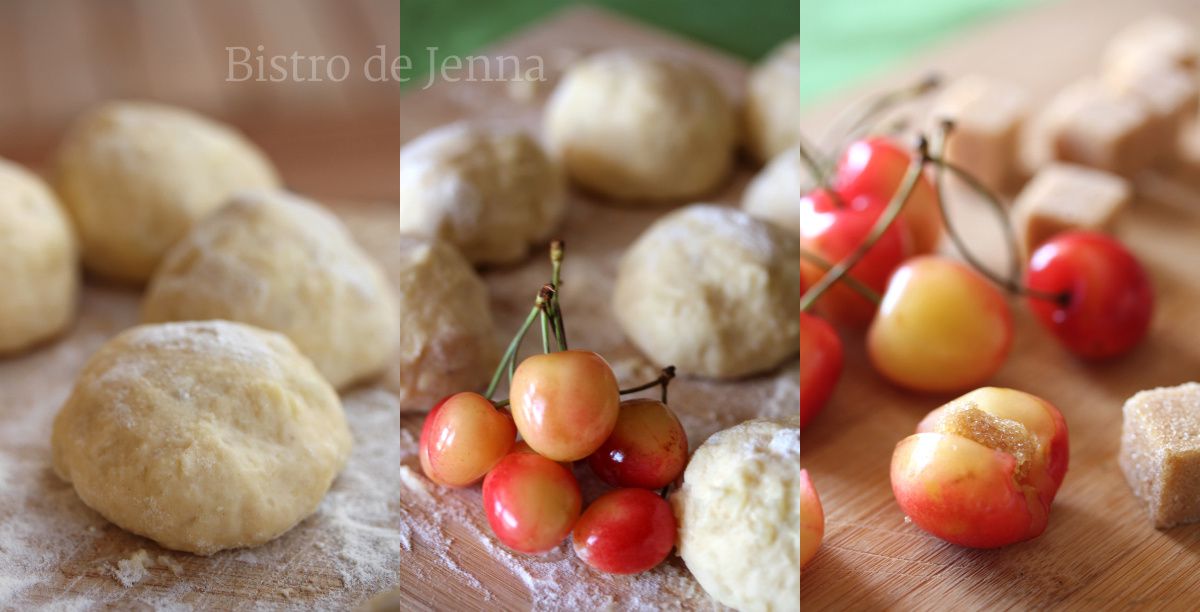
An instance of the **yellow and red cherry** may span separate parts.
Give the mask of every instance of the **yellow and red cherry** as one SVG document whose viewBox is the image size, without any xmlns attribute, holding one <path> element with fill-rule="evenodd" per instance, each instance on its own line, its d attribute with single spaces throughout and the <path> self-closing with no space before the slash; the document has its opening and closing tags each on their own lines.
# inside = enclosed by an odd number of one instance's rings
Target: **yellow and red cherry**
<svg viewBox="0 0 1200 612">
<path fill-rule="evenodd" d="M 612 432 L 618 417 L 620 398 L 617 380 L 608 363 L 599 355 L 591 351 L 570 350 L 532 356 L 523 361 L 515 371 L 510 389 L 510 405 L 517 430 L 534 451 L 554 461 L 573 461 L 585 458 L 599 448 Z"/>
<path fill-rule="evenodd" d="M 573 533 L 573 544 L 578 557 L 593 568 L 613 574 L 634 574 L 649 570 L 661 563 L 675 546 L 677 526 L 671 507 L 663 498 L 648 490 L 637 488 L 626 488 L 611 491 L 596 499 L 580 516 Z"/>
<path fill-rule="evenodd" d="M 822 505 L 817 492 L 813 485 L 806 469 L 800 469 L 800 476 L 800 563 L 801 571 L 808 564 L 818 551 L 822 543 L 824 532 L 824 514 Z"/>
<path fill-rule="evenodd" d="M 1025 277 L 1025 286 L 1041 294 L 1062 296 L 1061 301 L 1030 294 L 1028 302 L 1037 319 L 1071 351 L 1084 358 L 1110 358 L 1126 353 L 1139 343 L 1148 331 L 1154 310 L 1154 294 L 1147 274 L 1139 262 L 1120 242 L 1106 235 L 1090 232 L 1066 232 L 1042 244 L 1032 255 Z"/>
<path fill-rule="evenodd" d="M 840 339 L 832 327 L 823 319 L 801 311 L 800 316 L 800 423 L 801 429 L 823 409 L 833 392 L 843 367 L 843 347 Z"/>
<path fill-rule="evenodd" d="M 833 265 L 849 256 L 864 242 L 872 230 L 879 214 L 848 208 L 837 208 L 826 191 L 817 190 L 801 198 L 801 246 Z M 848 271 L 849 275 L 879 293 L 883 292 L 892 273 L 911 254 L 902 219 L 897 219 L 879 238 L 859 261 Z M 817 310 L 831 320 L 844 325 L 865 326 L 876 311 L 876 306 L 845 283 L 839 282 L 830 287 L 815 303 Z M 826 273 L 810 261 L 801 259 L 801 271 L 806 283 L 814 283 Z"/>
<path fill-rule="evenodd" d="M 895 384 L 912 390 L 935 393 L 961 391 L 979 386 L 1002 367 L 1011 347 L 1013 338 L 1013 321 L 1005 296 L 978 272 L 964 264 L 944 257 L 922 256 L 908 261 L 894 273 L 867 336 L 868 356 L 877 371 Z"/>
<path fill-rule="evenodd" d="M 580 514 L 583 499 L 574 474 L 558 463 L 532 452 L 515 452 L 505 456 L 484 478 L 482 489 L 483 505 L 488 522 L 497 538 L 511 549 L 526 553 L 539 553 L 555 548 L 568 536 Z"/>
<path fill-rule="evenodd" d="M 516 428 L 510 416 L 496 409 L 487 398 L 475 392 L 461 392 L 443 399 L 426 416 L 419 441 L 419 459 L 425 475 L 435 482 L 449 486 L 460 487 L 469 485 L 480 479 L 508 453 L 516 438 Z"/>
<path fill-rule="evenodd" d="M 659 489 L 676 480 L 686 466 L 688 455 L 688 443 L 685 431 L 677 418 L 667 405 L 655 399 L 637 398 L 621 402 L 618 419 L 611 435 L 588 459 L 589 466 L 600 479 L 613 486 Z"/>
<path fill-rule="evenodd" d="M 913 153 L 887 137 L 870 137 L 853 143 L 844 151 L 838 163 L 833 187 L 849 208 L 871 212 L 872 221 L 882 213 L 898 190 L 914 157 Z M 938 203 L 937 191 L 928 175 L 922 174 L 899 215 L 910 237 L 914 254 L 927 254 L 936 251 L 943 231 L 943 223 Z"/>
</svg>

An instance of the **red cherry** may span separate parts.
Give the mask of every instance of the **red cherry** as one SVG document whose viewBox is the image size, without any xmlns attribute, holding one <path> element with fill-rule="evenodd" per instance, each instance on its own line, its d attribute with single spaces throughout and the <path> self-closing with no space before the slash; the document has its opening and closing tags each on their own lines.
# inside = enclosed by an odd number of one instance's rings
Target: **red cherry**
<svg viewBox="0 0 1200 612">
<path fill-rule="evenodd" d="M 912 153 L 897 143 L 885 137 L 872 137 L 852 143 L 845 151 L 838 162 L 833 187 L 850 208 L 872 212 L 876 217 L 881 214 L 899 188 L 913 159 Z M 909 234 L 914 254 L 926 254 L 936 251 L 943 228 L 936 191 L 932 181 L 926 173 L 918 181 L 900 214 Z"/>
<path fill-rule="evenodd" d="M 818 255 L 831 264 L 835 264 L 849 256 L 870 234 L 878 215 L 873 212 L 836 207 L 827 192 L 817 190 L 801 198 L 801 246 Z M 881 236 L 868 252 L 848 273 L 857 280 L 879 293 L 885 291 L 889 277 L 909 254 L 909 245 L 902 220 L 898 219 Z M 828 318 L 847 325 L 864 326 L 870 321 L 876 309 L 875 305 L 844 283 L 838 282 L 823 294 L 815 307 Z M 801 260 L 801 270 L 807 285 L 826 273 L 810 262 Z"/>
<path fill-rule="evenodd" d="M 634 574 L 652 569 L 664 560 L 675 545 L 677 526 L 674 515 L 668 503 L 653 492 L 643 489 L 632 488 L 613 490 L 596 499 L 580 517 L 573 534 L 573 542 L 576 553 L 587 564 L 602 571 L 618 574 Z"/>
<path fill-rule="evenodd" d="M 426 415 L 419 442 L 419 459 L 425 475 L 433 481 L 450 486 L 466 486 L 482 478 L 510 449 L 516 436 L 516 427 L 511 417 L 497 410 L 489 400 L 478 393 L 462 392 L 443 399 Z"/>
<path fill-rule="evenodd" d="M 505 456 L 485 477 L 482 488 L 483 505 L 489 524 L 498 539 L 507 546 L 520 552 L 537 553 L 549 550 L 561 543 L 571 531 L 579 517 L 582 501 L 580 489 L 574 475 L 560 464 L 532 452 L 515 452 Z"/>
<path fill-rule="evenodd" d="M 659 489 L 674 481 L 682 472 L 687 463 L 688 445 L 686 434 L 679 421 L 667 405 L 655 399 L 637 398 L 621 402 L 617 423 L 610 437 L 587 459 L 595 475 L 613 486 Z"/>
<path fill-rule="evenodd" d="M 1029 296 L 1028 301 L 1036 317 L 1072 352 L 1084 358 L 1109 358 L 1128 352 L 1143 338 L 1148 330 L 1154 307 L 1154 297 L 1147 274 L 1134 256 L 1118 241 L 1108 236 L 1092 232 L 1067 232 L 1056 236 L 1039 247 L 1032 256 L 1024 282 L 1029 289 L 1048 294 L 1062 294 L 1068 297 L 1061 303 L 1043 297 Z"/>
<path fill-rule="evenodd" d="M 840 376 L 843 365 L 843 347 L 840 339 L 830 325 L 818 317 L 802 312 L 800 316 L 800 362 L 801 374 L 800 425 L 802 429 L 824 407 L 832 393 Z"/>
</svg>

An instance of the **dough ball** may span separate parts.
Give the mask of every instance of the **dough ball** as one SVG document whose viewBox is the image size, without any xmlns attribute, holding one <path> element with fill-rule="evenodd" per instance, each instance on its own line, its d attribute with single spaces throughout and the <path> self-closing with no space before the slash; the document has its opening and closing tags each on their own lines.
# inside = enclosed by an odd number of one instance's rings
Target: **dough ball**
<svg viewBox="0 0 1200 612">
<path fill-rule="evenodd" d="M 68 220 L 57 199 L 39 177 L 15 164 L 0 159 L 0 284 L 0 353 L 20 351 L 62 332 L 74 318 L 79 290 L 79 276 L 75 240 Z"/>
<path fill-rule="evenodd" d="M 677 200 L 704 195 L 715 189 L 730 173 L 737 136 L 735 114 L 728 100 L 712 79 L 699 68 L 679 60 L 622 51 L 609 51 L 586 58 L 571 67 L 552 95 L 545 112 L 545 131 L 551 147 L 561 158 L 570 176 L 584 187 L 615 200 Z"/>
<path fill-rule="evenodd" d="M 55 420 L 51 440 L 55 472 L 72 484 L 83 502 L 119 527 L 154 540 L 166 548 L 208 555 L 224 549 L 260 545 L 284 533 L 314 511 L 348 458 L 352 442 L 337 393 L 284 336 L 232 322 L 208 321 L 141 326 L 125 331 L 101 347 L 84 366 L 73 391 Z"/>
<path fill-rule="evenodd" d="M 724 605 L 746 612 L 800 610 L 799 522 L 800 434 L 798 422 L 785 424 L 764 420 L 751 420 L 713 435 L 694 453 L 684 473 L 682 486 L 670 497 L 679 526 L 678 553 L 706 592 Z"/>
<path fill-rule="evenodd" d="M 99 107 L 80 118 L 63 141 L 57 164 L 57 187 L 79 233 L 84 266 L 95 272 L 119 281 L 141 283 L 147 280 L 167 249 L 186 234 L 193 223 L 222 205 L 235 190 L 279 186 L 278 174 L 262 152 L 231 128 L 185 110 L 144 102 L 116 102 Z"/>
<path fill-rule="evenodd" d="M 308 357 L 331 384 L 340 389 L 380 373 L 389 362 L 399 342 L 399 319 L 394 296 L 381 268 L 361 250 L 338 219 L 317 204 L 284 191 L 256 191 L 236 195 L 228 205 L 201 222 L 168 253 L 149 284 L 142 308 L 145 322 L 228 319 L 283 333 Z"/>
<path fill-rule="evenodd" d="M 795 38 L 783 43 L 768 55 L 752 72 L 749 78 L 745 112 L 746 135 L 748 148 L 755 157 L 764 162 L 773 158 L 799 142 L 800 126 L 799 114 L 800 106 L 800 54 L 799 39 Z"/>
<path fill-rule="evenodd" d="M 659 219 L 638 238 L 620 261 L 613 302 L 616 317 L 629 339 L 658 366 L 675 365 L 681 373 L 716 378 L 735 378 L 772 369 L 798 351 L 800 282 L 798 237 L 736 209 L 697 203 Z"/>
<path fill-rule="evenodd" d="M 743 195 L 742 208 L 750 215 L 773 223 L 798 235 L 800 230 L 800 201 L 803 193 L 809 190 L 806 173 L 802 167 L 798 147 L 793 147 L 777 156 L 751 181 Z"/>
<path fill-rule="evenodd" d="M 407 236 L 400 238 L 394 259 L 386 262 L 390 280 L 398 293 L 401 335 L 398 366 L 389 369 L 389 387 L 397 391 L 402 410 L 429 410 L 436 402 L 453 393 L 466 390 L 483 390 L 500 358 L 489 303 L 487 287 L 467 261 L 449 244 L 440 240 Z"/>
<path fill-rule="evenodd" d="M 547 240 L 560 223 L 566 210 L 565 181 L 559 168 L 532 137 L 521 131 L 459 123 L 433 130 L 406 145 L 401 151 L 400 228 L 402 232 L 442 238 L 457 247 L 474 264 L 514 264 L 525 257 L 531 245 Z"/>
</svg>

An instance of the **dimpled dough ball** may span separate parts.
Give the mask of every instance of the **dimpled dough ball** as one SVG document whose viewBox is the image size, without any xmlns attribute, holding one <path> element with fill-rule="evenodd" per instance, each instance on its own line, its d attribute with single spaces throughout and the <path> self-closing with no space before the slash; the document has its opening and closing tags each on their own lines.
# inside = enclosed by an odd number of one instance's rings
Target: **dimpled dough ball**
<svg viewBox="0 0 1200 612">
<path fill-rule="evenodd" d="M 398 390 L 401 408 L 407 410 L 429 410 L 438 401 L 458 391 L 484 389 L 499 358 L 486 285 L 470 265 L 451 245 L 441 240 L 407 236 L 400 238 L 394 259 L 386 262 L 390 279 L 398 293 L 401 333 L 398 367 L 389 368 L 391 388 Z"/>
<path fill-rule="evenodd" d="M 732 208 L 701 204 L 684 208 L 658 220 L 637 239 L 620 262 L 613 301 L 615 313 L 628 338 L 659 366 L 675 365 L 681 373 L 716 378 L 734 378 L 768 370 L 798 351 L 800 278 L 798 238 L 782 229 Z"/>
<path fill-rule="evenodd" d="M 360 249 L 340 221 L 317 204 L 283 191 L 256 191 L 236 195 L 231 203 L 197 225 L 190 234 L 171 249 L 149 284 L 142 310 L 145 322 L 221 319 L 237 321 L 280 332 L 289 337 L 335 387 L 342 388 L 382 372 L 399 341 L 399 321 L 394 296 L 381 268 Z"/>
<path fill-rule="evenodd" d="M 0 284 L 0 354 L 19 351 L 59 333 L 68 326 L 74 316 L 79 288 L 79 278 L 74 238 L 67 218 L 54 195 L 37 176 L 10 162 L 0 160 Z"/>
<path fill-rule="evenodd" d="M 670 497 L 679 527 L 678 551 L 689 569 L 708 594 L 725 605 L 744 612 L 800 610 L 799 521 L 800 444 L 798 423 L 786 425 L 764 420 L 752 420 L 713 435 L 693 455 L 685 471 L 682 486 Z"/>
<path fill-rule="evenodd" d="M 82 116 L 67 135 L 59 153 L 55 184 L 79 232 L 84 265 L 97 273 L 120 281 L 140 283 L 149 278 L 162 256 L 173 243 L 184 236 L 192 224 L 224 203 L 232 193 L 240 189 L 278 186 L 279 180 L 273 166 L 256 147 L 230 128 L 183 109 L 143 102 L 117 102 L 102 106 Z"/>
<path fill-rule="evenodd" d="M 773 223 L 798 235 L 800 230 L 800 208 L 801 194 L 807 190 L 807 185 L 802 184 L 802 170 L 798 146 L 794 147 L 775 157 L 767 167 L 760 171 L 746 188 L 742 202 L 742 208 L 750 215 Z"/>
<path fill-rule="evenodd" d="M 51 444 L 55 471 L 73 486 L 84 503 L 118 526 L 151 539 L 168 548 L 206 555 L 225 549 L 260 545 L 286 532 L 314 511 L 346 461 L 353 444 L 337 394 L 285 336 L 226 321 L 135 326 L 109 341 L 86 363 L 72 392 L 54 422 Z"/>
<path fill-rule="evenodd" d="M 782 43 L 760 64 L 753 70 L 749 79 L 744 119 L 746 126 L 748 148 L 761 161 L 767 161 L 799 142 L 800 74 L 800 61 L 799 38 Z"/>
<path fill-rule="evenodd" d="M 560 223 L 565 213 L 565 180 L 558 165 L 551 160 L 536 141 L 525 132 L 459 123 L 434 130 L 406 145 L 401 152 L 400 189 L 400 227 L 403 232 L 444 239 L 458 248 L 474 264 L 514 264 L 525 257 L 531 245 L 546 240 Z"/>
<path fill-rule="evenodd" d="M 701 70 L 682 61 L 623 51 L 610 51 L 586 58 L 571 67 L 551 97 L 546 110 L 545 129 L 550 147 L 558 153 L 571 177 L 586 188 L 616 200 L 675 200 L 704 195 L 718 186 L 730 172 L 737 135 L 734 110 L 713 80 Z"/>
</svg>

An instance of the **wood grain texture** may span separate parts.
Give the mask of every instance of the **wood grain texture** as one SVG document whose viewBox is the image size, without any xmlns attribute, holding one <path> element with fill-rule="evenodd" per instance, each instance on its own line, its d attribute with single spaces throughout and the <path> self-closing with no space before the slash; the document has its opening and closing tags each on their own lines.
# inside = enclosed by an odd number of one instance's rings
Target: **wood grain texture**
<svg viewBox="0 0 1200 612">
<path fill-rule="evenodd" d="M 1200 265 L 1200 194 L 1181 190 L 1169 197 L 1149 196 L 1151 183 L 1141 182 L 1142 195 L 1116 232 L 1147 266 L 1157 292 L 1158 308 L 1147 340 L 1129 356 L 1107 363 L 1085 363 L 1073 358 L 1036 323 L 1020 301 L 1011 301 L 1016 321 L 1016 343 L 1008 362 L 990 383 L 1035 393 L 1059 406 L 1069 425 L 1071 446 L 1070 469 L 1055 502 L 1047 532 L 1035 540 L 993 551 L 969 550 L 941 542 L 908 523 L 893 500 L 887 475 L 892 450 L 926 412 L 951 398 L 910 395 L 885 384 L 866 362 L 861 334 L 842 333 L 847 348 L 846 371 L 831 404 L 802 434 L 802 463 L 810 472 L 827 514 L 824 546 L 802 578 L 803 609 L 1197 609 L 1200 605 L 1200 524 L 1157 532 L 1125 482 L 1116 462 L 1123 402 L 1138 390 L 1200 379 Z M 1005 78 L 1027 87 L 1040 103 L 1066 83 L 1095 72 L 1102 44 L 1120 27 L 1158 8 L 1200 26 L 1200 4 L 1184 1 L 1067 0 L 1024 10 L 967 32 L 882 73 L 875 79 L 804 112 L 804 132 L 818 136 L 842 107 L 867 93 L 911 81 L 933 69 L 951 77 L 971 72 Z M 1002 261 L 996 223 L 979 205 L 959 195 L 952 217 L 991 262 Z"/>
</svg>

